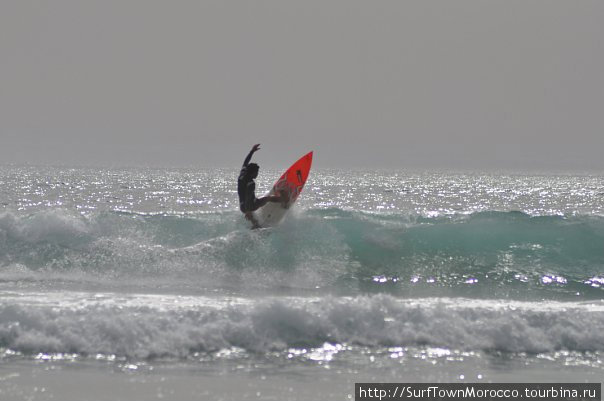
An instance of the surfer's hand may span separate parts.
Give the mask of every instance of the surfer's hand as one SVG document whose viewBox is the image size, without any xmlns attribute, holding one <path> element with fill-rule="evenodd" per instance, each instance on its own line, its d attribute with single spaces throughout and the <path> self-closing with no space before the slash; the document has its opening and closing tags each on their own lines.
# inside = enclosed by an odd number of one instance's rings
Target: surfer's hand
<svg viewBox="0 0 604 401">
<path fill-rule="evenodd" d="M 254 152 L 260 149 L 260 144 L 255 144 L 252 149 L 252 152 Z"/>
</svg>

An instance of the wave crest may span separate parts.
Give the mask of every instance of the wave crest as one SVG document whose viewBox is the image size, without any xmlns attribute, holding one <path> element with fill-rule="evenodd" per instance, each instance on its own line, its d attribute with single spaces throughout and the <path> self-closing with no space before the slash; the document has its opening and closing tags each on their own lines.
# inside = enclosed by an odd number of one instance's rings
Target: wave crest
<svg viewBox="0 0 604 401">
<path fill-rule="evenodd" d="M 422 216 L 355 212 L 338 209 L 312 209 L 293 213 L 281 226 L 272 229 L 249 231 L 239 213 L 210 213 L 193 217 L 104 212 L 86 217 L 58 210 L 23 216 L 6 213 L 0 216 L 0 264 L 7 274 L 10 265 L 42 273 L 73 272 L 119 278 L 135 276 L 190 279 L 196 277 L 203 281 L 243 282 L 269 286 L 277 284 L 296 287 L 336 287 L 350 289 L 420 292 L 426 296 L 452 287 L 487 294 L 499 291 L 513 297 L 529 290 L 549 291 L 553 293 L 601 295 L 601 278 L 604 274 L 604 218 L 593 216 L 531 216 L 518 212 L 485 212 L 463 215 L 428 218 Z"/>
</svg>

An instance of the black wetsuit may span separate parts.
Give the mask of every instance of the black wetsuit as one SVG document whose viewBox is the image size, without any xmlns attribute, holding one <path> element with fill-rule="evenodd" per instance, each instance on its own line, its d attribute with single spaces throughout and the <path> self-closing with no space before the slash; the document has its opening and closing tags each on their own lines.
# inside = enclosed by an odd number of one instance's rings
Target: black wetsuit
<svg viewBox="0 0 604 401">
<path fill-rule="evenodd" d="M 250 177 L 247 170 L 254 151 L 250 151 L 250 152 L 245 159 L 238 178 L 238 192 L 240 204 L 240 210 L 244 213 L 254 211 L 263 206 L 263 202 L 257 199 L 255 195 L 255 184 L 254 179 Z"/>
</svg>

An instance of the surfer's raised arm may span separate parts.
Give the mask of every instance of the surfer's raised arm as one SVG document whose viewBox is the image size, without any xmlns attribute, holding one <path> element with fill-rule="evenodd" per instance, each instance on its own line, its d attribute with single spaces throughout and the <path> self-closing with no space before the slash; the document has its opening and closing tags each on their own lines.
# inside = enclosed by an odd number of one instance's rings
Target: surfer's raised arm
<svg viewBox="0 0 604 401">
<path fill-rule="evenodd" d="M 251 160 L 252 156 L 256 151 L 260 149 L 260 144 L 255 144 L 252 148 L 251 150 L 244 160 L 242 168 L 246 168 Z"/>
</svg>

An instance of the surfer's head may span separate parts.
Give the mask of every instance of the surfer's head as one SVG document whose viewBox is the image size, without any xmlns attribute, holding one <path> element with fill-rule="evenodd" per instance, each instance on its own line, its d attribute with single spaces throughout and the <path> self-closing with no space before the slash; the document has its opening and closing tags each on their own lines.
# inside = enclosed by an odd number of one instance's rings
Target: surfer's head
<svg viewBox="0 0 604 401">
<path fill-rule="evenodd" d="M 254 179 L 256 178 L 258 174 L 259 168 L 258 164 L 254 163 L 249 163 L 246 169 L 247 170 L 247 174 L 250 178 Z"/>
</svg>

